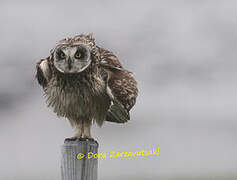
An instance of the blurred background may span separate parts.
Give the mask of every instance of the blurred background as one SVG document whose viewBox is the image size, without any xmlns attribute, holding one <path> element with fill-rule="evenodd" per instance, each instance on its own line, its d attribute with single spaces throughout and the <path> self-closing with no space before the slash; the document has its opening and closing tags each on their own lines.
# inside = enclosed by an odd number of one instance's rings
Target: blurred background
<svg viewBox="0 0 237 180">
<path fill-rule="evenodd" d="M 35 65 L 38 60 L 49 55 L 49 51 L 58 40 L 78 34 L 93 32 L 98 45 L 114 52 L 121 60 L 126 68 L 134 72 L 138 81 L 140 93 L 136 105 L 131 112 L 131 121 L 124 125 L 107 123 L 101 128 L 94 125 L 92 131 L 93 137 L 100 142 L 99 153 L 106 153 L 113 151 L 130 151 L 147 150 L 160 147 L 160 156 L 107 159 L 99 159 L 99 179 L 108 180 L 112 179 L 139 180 L 148 179 L 152 180 L 161 179 L 237 179 L 237 146 L 236 142 L 237 132 L 237 95 L 237 60 L 237 1 L 201 0 L 161 0 L 139 1 L 135 0 L 117 1 L 106 0 L 65 1 L 8 1 L 0 0 L 0 19 L 1 23 L 0 34 L 0 142 L 0 180 L 7 180 L 47 180 L 60 179 L 60 149 L 65 137 L 73 136 L 73 131 L 66 119 L 57 117 L 45 104 L 42 90 L 34 79 L 35 73 Z"/>
</svg>

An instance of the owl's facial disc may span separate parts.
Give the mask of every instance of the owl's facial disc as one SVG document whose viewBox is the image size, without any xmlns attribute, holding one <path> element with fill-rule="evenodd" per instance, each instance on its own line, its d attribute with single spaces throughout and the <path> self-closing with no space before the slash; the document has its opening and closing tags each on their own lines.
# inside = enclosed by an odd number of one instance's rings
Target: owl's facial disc
<svg viewBox="0 0 237 180">
<path fill-rule="evenodd" d="M 90 64 L 91 63 L 90 52 L 89 48 L 85 45 L 81 44 L 77 45 L 70 46 L 66 45 L 57 46 L 54 52 L 54 65 L 57 69 L 58 70 L 63 73 L 79 73 L 85 70 Z"/>
</svg>

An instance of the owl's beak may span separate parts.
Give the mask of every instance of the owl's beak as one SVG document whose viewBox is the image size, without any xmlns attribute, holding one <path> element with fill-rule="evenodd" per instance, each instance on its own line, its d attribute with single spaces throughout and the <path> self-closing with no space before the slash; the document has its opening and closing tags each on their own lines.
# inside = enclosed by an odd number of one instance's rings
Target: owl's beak
<svg viewBox="0 0 237 180">
<path fill-rule="evenodd" d="M 68 67 L 70 71 L 72 67 L 72 61 L 70 57 L 68 59 Z"/>
</svg>

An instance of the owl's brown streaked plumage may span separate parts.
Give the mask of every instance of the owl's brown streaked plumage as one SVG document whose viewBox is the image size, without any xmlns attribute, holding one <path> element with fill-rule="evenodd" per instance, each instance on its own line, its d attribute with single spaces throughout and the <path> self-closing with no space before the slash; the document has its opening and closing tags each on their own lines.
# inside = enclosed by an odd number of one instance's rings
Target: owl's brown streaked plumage
<svg viewBox="0 0 237 180">
<path fill-rule="evenodd" d="M 36 76 L 39 83 L 43 87 L 48 106 L 53 108 L 54 112 L 59 116 L 67 117 L 72 125 L 75 129 L 76 133 L 73 139 L 82 137 L 91 138 L 90 129 L 93 120 L 94 121 L 101 126 L 105 120 L 118 123 L 125 123 L 130 119 L 129 114 L 130 109 L 134 106 L 138 92 L 137 84 L 131 72 L 124 69 L 118 58 L 111 52 L 96 45 L 92 35 L 79 35 L 72 38 L 64 39 L 58 42 L 55 48 L 50 51 L 50 56 L 44 59 L 41 59 L 36 65 L 37 71 Z"/>
</svg>

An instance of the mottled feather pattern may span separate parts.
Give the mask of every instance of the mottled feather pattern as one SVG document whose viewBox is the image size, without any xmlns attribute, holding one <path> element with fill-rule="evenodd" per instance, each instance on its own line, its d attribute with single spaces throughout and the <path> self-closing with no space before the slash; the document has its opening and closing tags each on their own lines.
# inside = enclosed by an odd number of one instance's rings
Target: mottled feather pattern
<svg viewBox="0 0 237 180">
<path fill-rule="evenodd" d="M 104 49 L 97 46 L 99 49 L 99 51 L 101 59 L 100 64 L 101 64 L 108 67 L 115 68 L 122 68 L 122 64 L 121 63 L 118 59 L 113 53 L 109 51 Z"/>
<path fill-rule="evenodd" d="M 111 52 L 102 48 L 98 48 L 100 49 L 101 57 L 101 65 L 103 69 L 107 72 L 109 76 L 108 79 L 108 85 L 110 88 L 114 97 L 118 99 L 120 102 L 126 109 L 128 111 L 133 107 L 136 102 L 136 98 L 138 94 L 137 83 L 133 76 L 133 73 L 128 71 L 123 68 L 121 63 L 115 55 Z"/>
<path fill-rule="evenodd" d="M 108 82 L 108 83 L 113 95 L 115 96 L 126 109 L 128 112 L 133 107 L 136 101 L 137 94 L 138 92 L 137 88 L 137 84 L 133 77 L 132 78 L 132 73 L 126 70 L 115 70 L 113 76 L 112 75 Z"/>
<path fill-rule="evenodd" d="M 68 78 L 58 76 L 52 78 L 49 82 L 47 87 L 45 91 L 45 95 L 47 99 L 47 103 L 49 107 L 53 107 L 55 113 L 59 116 L 65 117 L 69 118 L 72 125 L 74 126 L 79 120 L 84 119 L 88 120 L 93 120 L 100 125 L 102 125 L 106 115 L 107 110 L 110 105 L 110 100 L 104 89 L 105 89 L 105 85 L 103 81 L 99 78 L 95 79 L 86 79 L 89 77 L 66 77 Z"/>
</svg>

